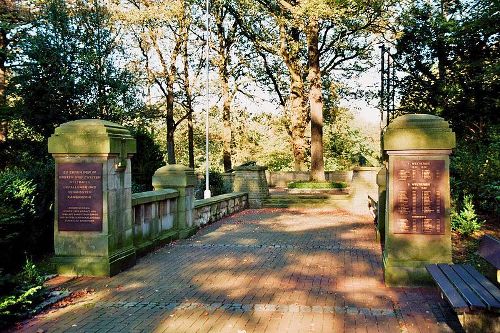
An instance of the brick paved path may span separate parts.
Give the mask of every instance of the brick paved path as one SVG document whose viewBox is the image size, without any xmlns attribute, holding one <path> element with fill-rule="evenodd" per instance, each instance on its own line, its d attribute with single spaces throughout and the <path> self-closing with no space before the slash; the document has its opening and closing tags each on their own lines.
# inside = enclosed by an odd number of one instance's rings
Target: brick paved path
<svg viewBox="0 0 500 333">
<path fill-rule="evenodd" d="M 368 216 L 348 214 L 341 211 L 265 209 L 245 211 L 205 228 L 192 238 L 162 248 L 140 259 L 135 267 L 112 278 L 82 278 L 71 281 L 64 286 L 70 289 L 91 291 L 65 307 L 50 310 L 23 324 L 19 329 L 26 332 L 287 332 L 451 332 L 460 328 L 456 318 L 433 288 L 388 288 L 383 285 L 380 247 L 376 241 L 374 229 Z"/>
</svg>

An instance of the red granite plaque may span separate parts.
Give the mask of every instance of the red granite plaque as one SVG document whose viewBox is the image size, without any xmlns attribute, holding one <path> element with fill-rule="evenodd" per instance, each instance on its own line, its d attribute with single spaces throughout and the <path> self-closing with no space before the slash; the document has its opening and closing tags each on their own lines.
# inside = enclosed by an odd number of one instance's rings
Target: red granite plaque
<svg viewBox="0 0 500 333">
<path fill-rule="evenodd" d="M 103 202 L 102 183 L 102 164 L 98 163 L 62 163 L 57 165 L 58 199 L 58 225 L 59 231 L 102 231 Z"/>
<path fill-rule="evenodd" d="M 411 160 L 395 159 L 393 169 L 394 174 L 393 183 L 393 199 L 394 201 L 392 213 L 394 217 L 393 221 L 393 233 L 400 234 L 422 234 L 437 235 L 444 234 L 444 223 L 445 213 L 443 197 L 442 196 L 446 189 L 445 168 L 445 160 Z"/>
</svg>

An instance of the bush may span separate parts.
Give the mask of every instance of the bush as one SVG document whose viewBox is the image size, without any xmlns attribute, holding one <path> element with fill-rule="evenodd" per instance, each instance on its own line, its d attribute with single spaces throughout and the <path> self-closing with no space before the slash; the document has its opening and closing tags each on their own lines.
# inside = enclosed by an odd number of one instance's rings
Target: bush
<svg viewBox="0 0 500 333">
<path fill-rule="evenodd" d="M 52 249 L 53 225 L 54 173 L 54 164 L 51 162 L 35 164 L 28 169 L 12 168 L 0 172 L 0 268 L 10 271 L 15 270 L 21 266 L 26 252 L 37 255 L 43 255 Z"/>
<path fill-rule="evenodd" d="M 36 304 L 42 301 L 44 297 L 45 291 L 43 287 L 44 278 L 39 272 L 37 267 L 30 259 L 26 259 L 25 264 L 21 273 L 14 277 L 8 275 L 0 277 L 0 286 L 8 285 L 8 289 L 0 288 L 0 329 L 5 327 L 27 316 L 32 311 Z"/>
<path fill-rule="evenodd" d="M 292 182 L 288 184 L 288 188 L 291 189 L 340 189 L 345 188 L 347 187 L 347 183 L 343 182 L 320 182 L 302 181 L 298 181 L 296 182 Z"/>
<path fill-rule="evenodd" d="M 293 171 L 294 162 L 293 155 L 288 152 L 273 152 L 263 158 L 263 164 L 267 166 L 270 171 Z"/>
<path fill-rule="evenodd" d="M 35 204 L 36 190 L 36 185 L 26 172 L 18 168 L 12 168 L 0 173 L 0 196 L 3 200 L 0 204 L 3 208 L 3 211 L 11 215 L 9 216 L 3 216 L 3 218 L 11 219 L 27 217 L 32 217 L 36 212 Z"/>
<path fill-rule="evenodd" d="M 471 195 L 465 195 L 463 201 L 462 208 L 458 214 L 454 209 L 451 215 L 451 225 L 452 229 L 464 236 L 472 235 L 475 231 L 479 230 L 484 222 L 479 220 L 474 207 L 472 200 L 473 199 Z"/>
<path fill-rule="evenodd" d="M 223 177 L 221 173 L 216 171 L 210 171 L 209 178 L 209 188 L 211 192 L 211 197 L 232 192 L 228 185 L 225 184 Z M 203 199 L 206 186 L 206 180 L 205 175 L 198 183 L 195 189 L 195 195 L 196 199 Z"/>
<path fill-rule="evenodd" d="M 137 143 L 137 151 L 132 158 L 131 162 L 132 164 L 132 182 L 133 180 L 132 192 L 137 193 L 152 190 L 152 177 L 157 169 L 164 165 L 164 161 L 160 146 L 155 142 L 151 134 L 149 134 L 146 130 L 140 129 L 132 132 L 132 134 L 135 138 Z"/>
<path fill-rule="evenodd" d="M 479 211 L 484 213 L 496 215 L 500 214 L 500 173 L 497 171 L 500 170 L 500 126 L 493 126 L 485 137 L 481 140 L 466 141 L 462 140 L 458 141 L 456 150 L 451 157 L 450 165 L 451 183 L 451 192 L 455 200 L 468 194 L 473 195 L 476 206 Z"/>
</svg>

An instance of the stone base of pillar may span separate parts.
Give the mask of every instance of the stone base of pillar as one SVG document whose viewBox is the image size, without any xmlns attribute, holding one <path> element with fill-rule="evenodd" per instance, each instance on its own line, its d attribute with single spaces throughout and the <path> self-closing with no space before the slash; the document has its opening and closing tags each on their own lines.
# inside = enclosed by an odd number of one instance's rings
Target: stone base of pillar
<svg viewBox="0 0 500 333">
<path fill-rule="evenodd" d="M 190 237 L 196 233 L 198 229 L 197 227 L 191 227 L 189 228 L 183 229 L 179 231 L 179 239 L 185 239 Z"/>
<path fill-rule="evenodd" d="M 57 273 L 63 275 L 93 276 L 106 277 L 112 276 L 135 265 L 136 259 L 136 252 L 134 247 L 131 247 L 122 249 L 108 257 L 96 256 L 55 256 L 52 260 L 57 268 Z"/>
<path fill-rule="evenodd" d="M 390 287 L 425 286 L 433 285 L 433 281 L 425 269 L 425 265 L 430 263 L 428 262 L 424 262 L 404 260 L 399 262 L 392 260 L 388 260 L 385 254 L 383 259 L 384 267 L 384 276 L 385 284 Z"/>
</svg>

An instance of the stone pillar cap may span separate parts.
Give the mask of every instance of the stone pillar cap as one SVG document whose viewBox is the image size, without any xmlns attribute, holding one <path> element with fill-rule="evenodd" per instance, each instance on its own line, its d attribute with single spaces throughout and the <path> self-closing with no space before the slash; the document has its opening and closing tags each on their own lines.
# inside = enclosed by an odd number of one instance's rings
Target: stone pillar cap
<svg viewBox="0 0 500 333">
<path fill-rule="evenodd" d="M 437 116 L 425 114 L 407 114 L 399 117 L 393 120 L 386 130 L 383 137 L 383 149 L 386 151 L 392 150 L 396 151 L 401 150 L 435 150 L 442 149 L 446 150 L 454 148 L 456 144 L 455 133 L 453 133 L 448 122 L 442 118 Z"/>
<path fill-rule="evenodd" d="M 118 154 L 125 156 L 136 152 L 136 141 L 125 127 L 108 121 L 96 119 L 83 119 L 65 123 L 56 128 L 54 134 L 48 139 L 48 149 L 49 153 L 56 154 Z"/>
<path fill-rule="evenodd" d="M 186 166 L 179 164 L 168 164 L 156 170 L 152 178 L 152 184 L 155 189 L 167 188 L 172 187 L 176 188 L 180 187 L 195 186 L 196 184 L 196 177 L 194 173 L 194 170 Z"/>
<path fill-rule="evenodd" d="M 167 172 L 169 173 L 174 172 L 193 172 L 195 171 L 187 166 L 180 164 L 168 164 L 162 167 L 161 167 L 155 171 L 155 175 L 160 174 Z"/>
<path fill-rule="evenodd" d="M 234 168 L 234 171 L 261 171 L 266 170 L 269 168 L 266 166 L 262 166 L 255 164 L 244 164 Z"/>
</svg>

